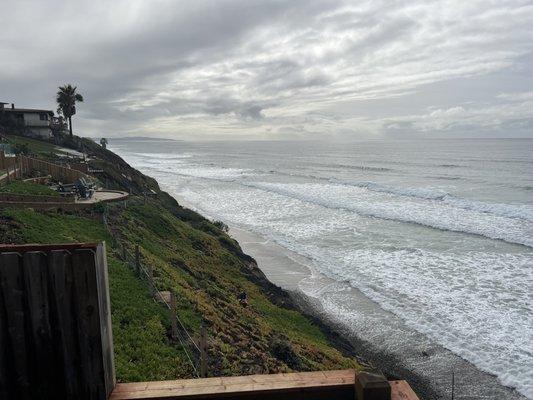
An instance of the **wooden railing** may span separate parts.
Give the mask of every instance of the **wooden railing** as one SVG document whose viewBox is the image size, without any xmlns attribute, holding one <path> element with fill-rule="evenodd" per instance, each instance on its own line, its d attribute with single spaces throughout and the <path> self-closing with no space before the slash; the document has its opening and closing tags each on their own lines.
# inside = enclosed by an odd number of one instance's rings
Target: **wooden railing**
<svg viewBox="0 0 533 400">
<path fill-rule="evenodd" d="M 328 371 L 228 377 L 152 382 L 118 384 L 112 394 L 109 400 L 143 400 L 147 399 L 168 400 L 230 399 L 235 400 L 255 399 L 268 400 L 294 400 L 298 399 L 315 400 L 325 399 L 350 400 L 419 400 L 406 381 L 392 381 L 387 383 L 390 388 L 389 394 L 385 396 L 369 388 L 364 392 L 357 394 L 356 387 L 357 373 L 353 370 L 339 370 L 337 371 Z"/>
</svg>

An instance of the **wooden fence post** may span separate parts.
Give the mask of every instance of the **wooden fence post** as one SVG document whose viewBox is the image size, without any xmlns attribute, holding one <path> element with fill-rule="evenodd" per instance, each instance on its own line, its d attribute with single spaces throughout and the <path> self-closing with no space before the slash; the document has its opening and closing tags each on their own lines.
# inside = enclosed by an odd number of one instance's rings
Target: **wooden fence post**
<svg viewBox="0 0 533 400">
<path fill-rule="evenodd" d="M 141 276 L 140 265 L 140 254 L 139 245 L 136 245 L 135 248 L 135 269 L 138 276 Z"/>
<path fill-rule="evenodd" d="M 207 378 L 207 353 L 206 349 L 207 345 L 207 337 L 205 325 L 206 324 L 202 323 L 200 335 L 200 341 L 199 345 L 200 349 L 200 376 L 205 378 L 206 376 Z"/>
<path fill-rule="evenodd" d="M 170 292 L 170 303 L 171 325 L 171 337 L 173 341 L 177 341 L 177 311 L 176 298 L 173 292 Z"/>
<path fill-rule="evenodd" d="M 21 173 L 19 161 L 19 156 L 16 156 L 15 159 L 14 169 L 15 173 L 15 179 L 20 179 L 22 178 Z"/>
<path fill-rule="evenodd" d="M 391 386 L 385 377 L 381 374 L 366 372 L 361 372 L 356 374 L 355 385 L 356 398 L 359 400 L 382 400 L 391 398 Z"/>
</svg>

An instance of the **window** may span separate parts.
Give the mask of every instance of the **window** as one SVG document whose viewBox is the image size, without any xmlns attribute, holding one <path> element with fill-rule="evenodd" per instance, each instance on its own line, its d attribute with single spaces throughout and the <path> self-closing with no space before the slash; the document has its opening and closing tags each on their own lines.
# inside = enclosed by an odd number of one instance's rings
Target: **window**
<svg viewBox="0 0 533 400">
<path fill-rule="evenodd" d="M 48 114 L 46 113 L 40 113 L 39 116 L 40 120 L 43 121 L 47 121 L 48 119 Z"/>
</svg>

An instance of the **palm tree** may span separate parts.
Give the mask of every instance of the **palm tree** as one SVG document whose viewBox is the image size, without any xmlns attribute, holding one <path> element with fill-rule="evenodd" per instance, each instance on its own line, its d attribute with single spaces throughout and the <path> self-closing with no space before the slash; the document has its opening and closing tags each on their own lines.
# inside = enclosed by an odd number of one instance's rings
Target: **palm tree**
<svg viewBox="0 0 533 400">
<path fill-rule="evenodd" d="M 71 138 L 73 134 L 72 127 L 72 117 L 76 112 L 76 108 L 75 106 L 76 102 L 83 102 L 83 96 L 76 92 L 77 87 L 70 84 L 63 85 L 65 86 L 60 86 L 56 96 L 56 100 L 58 104 L 58 110 L 62 110 L 61 111 L 63 115 L 69 122 L 69 129 Z"/>
</svg>

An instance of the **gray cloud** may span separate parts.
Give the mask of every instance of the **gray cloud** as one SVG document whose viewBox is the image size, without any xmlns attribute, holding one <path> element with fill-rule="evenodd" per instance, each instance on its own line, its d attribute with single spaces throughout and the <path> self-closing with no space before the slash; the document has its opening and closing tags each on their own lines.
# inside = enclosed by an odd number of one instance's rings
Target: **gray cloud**
<svg viewBox="0 0 533 400">
<path fill-rule="evenodd" d="M 446 135 L 457 134 L 531 136 L 533 72 L 533 1 L 516 0 L 489 3 L 482 1 L 333 1 L 293 0 L 265 1 L 254 0 L 182 1 L 31 1 L 14 2 L 3 9 L 0 20 L 3 30 L 0 45 L 0 101 L 11 101 L 27 106 L 55 108 L 53 97 L 57 86 L 68 81 L 78 85 L 87 100 L 79 109 L 77 128 L 81 134 L 99 136 L 138 134 L 178 137 L 232 135 L 243 137 L 302 137 L 322 135 L 353 136 L 399 134 Z"/>
</svg>

